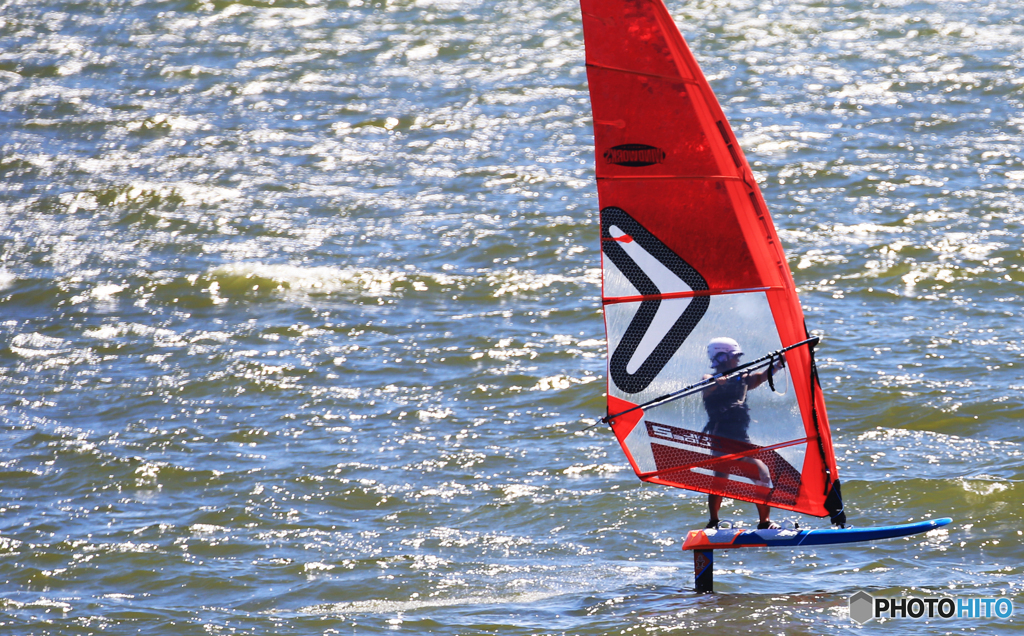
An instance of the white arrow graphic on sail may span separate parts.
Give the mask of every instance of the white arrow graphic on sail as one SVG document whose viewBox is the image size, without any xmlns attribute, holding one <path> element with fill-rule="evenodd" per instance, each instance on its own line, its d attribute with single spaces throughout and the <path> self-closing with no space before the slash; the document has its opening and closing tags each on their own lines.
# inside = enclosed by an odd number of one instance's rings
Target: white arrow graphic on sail
<svg viewBox="0 0 1024 636">
<path fill-rule="evenodd" d="M 626 367 L 627 373 L 632 374 L 637 371 L 668 333 L 689 305 L 690 298 L 662 299 L 656 312 L 654 319 L 635 350 Z M 661 294 L 667 294 L 692 291 L 691 287 L 635 241 L 635 240 L 618 241 L 622 249 L 656 286 Z M 628 236 L 619 228 L 613 225 L 608 227 L 610 236 L 614 239 L 620 239 Z"/>
</svg>

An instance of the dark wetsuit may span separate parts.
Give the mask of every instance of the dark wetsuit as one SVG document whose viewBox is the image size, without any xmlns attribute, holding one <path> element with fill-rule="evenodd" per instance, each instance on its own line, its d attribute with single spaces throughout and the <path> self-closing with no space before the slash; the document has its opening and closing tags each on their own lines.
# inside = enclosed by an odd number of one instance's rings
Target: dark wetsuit
<svg viewBox="0 0 1024 636">
<path fill-rule="evenodd" d="M 750 422 L 749 409 L 746 403 L 748 374 L 744 374 L 731 378 L 711 392 L 703 394 L 704 405 L 708 414 L 709 420 L 703 431 L 709 434 L 749 443 L 748 429 Z"/>
</svg>

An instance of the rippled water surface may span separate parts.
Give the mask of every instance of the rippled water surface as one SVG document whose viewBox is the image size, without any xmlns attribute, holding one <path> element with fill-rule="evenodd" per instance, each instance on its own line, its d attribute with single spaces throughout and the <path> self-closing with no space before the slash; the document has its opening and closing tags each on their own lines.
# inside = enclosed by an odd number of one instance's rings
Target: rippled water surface
<svg viewBox="0 0 1024 636">
<path fill-rule="evenodd" d="M 812 331 L 822 336 L 822 371 L 851 521 L 861 526 L 951 515 L 955 523 L 929 535 L 843 548 L 719 555 L 714 596 L 696 596 L 680 536 L 706 519 L 704 497 L 638 483 L 606 429 L 583 430 L 603 408 L 604 337 L 599 300 L 597 201 L 579 6 L 571 1 L 436 0 L 87 2 L 23 0 L 0 4 L 0 634 L 604 634 L 611 633 L 832 634 L 852 629 L 846 598 L 860 588 L 879 595 L 1009 596 L 1024 613 L 1022 297 L 1024 290 L 1024 26 L 1016 2 L 670 2 L 669 7 L 702 64 L 754 167 L 790 258 Z M 1015 620 L 906 621 L 865 625 L 865 633 L 1004 633 L 1017 630 Z M 733 518 L 752 521 L 752 505 L 727 508 Z"/>
</svg>

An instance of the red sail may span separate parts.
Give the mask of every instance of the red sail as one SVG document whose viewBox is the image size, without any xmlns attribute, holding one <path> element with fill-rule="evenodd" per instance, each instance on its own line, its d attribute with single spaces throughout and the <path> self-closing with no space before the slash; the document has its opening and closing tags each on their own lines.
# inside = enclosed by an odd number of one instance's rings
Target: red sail
<svg viewBox="0 0 1024 636">
<path fill-rule="evenodd" d="M 602 223 L 603 296 L 608 344 L 608 414 L 612 416 L 697 382 L 713 373 L 707 347 L 714 338 L 732 338 L 749 361 L 808 338 L 791 271 L 751 170 L 708 83 L 661 0 L 582 0 L 587 69 L 593 114 L 597 180 Z M 774 378 L 775 389 L 751 384 L 742 401 L 750 420 L 740 433 L 714 422 L 703 392 L 614 418 L 611 425 L 638 477 L 646 481 L 742 499 L 819 516 L 827 515 L 826 498 L 838 478 L 822 395 L 815 376 L 811 350 L 804 345 L 785 353 L 786 369 Z"/>
</svg>

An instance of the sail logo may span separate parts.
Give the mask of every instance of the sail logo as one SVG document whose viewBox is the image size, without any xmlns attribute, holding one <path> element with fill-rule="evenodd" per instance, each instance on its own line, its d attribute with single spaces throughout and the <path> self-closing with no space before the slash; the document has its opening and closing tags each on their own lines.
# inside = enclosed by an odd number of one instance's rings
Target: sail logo
<svg viewBox="0 0 1024 636">
<path fill-rule="evenodd" d="M 629 167 L 643 167 L 662 163 L 667 156 L 664 150 L 652 146 L 641 144 L 625 144 L 612 147 L 604 153 L 605 163 Z"/>
<path fill-rule="evenodd" d="M 601 212 L 603 253 L 636 292 L 639 305 L 620 339 L 608 344 L 614 348 L 609 359 L 609 373 L 616 386 L 625 393 L 634 394 L 645 390 L 662 371 L 705 314 L 710 304 L 710 296 L 662 298 L 666 295 L 708 290 L 707 282 L 699 273 L 626 212 L 618 207 L 605 207 Z"/>
<path fill-rule="evenodd" d="M 881 618 L 940 618 L 944 619 L 959 618 L 990 618 L 1007 619 L 1013 615 L 1013 601 L 1007 597 L 991 598 L 913 597 L 875 597 L 863 591 L 858 591 L 849 598 L 849 611 L 851 620 L 859 625 Z"/>
</svg>

